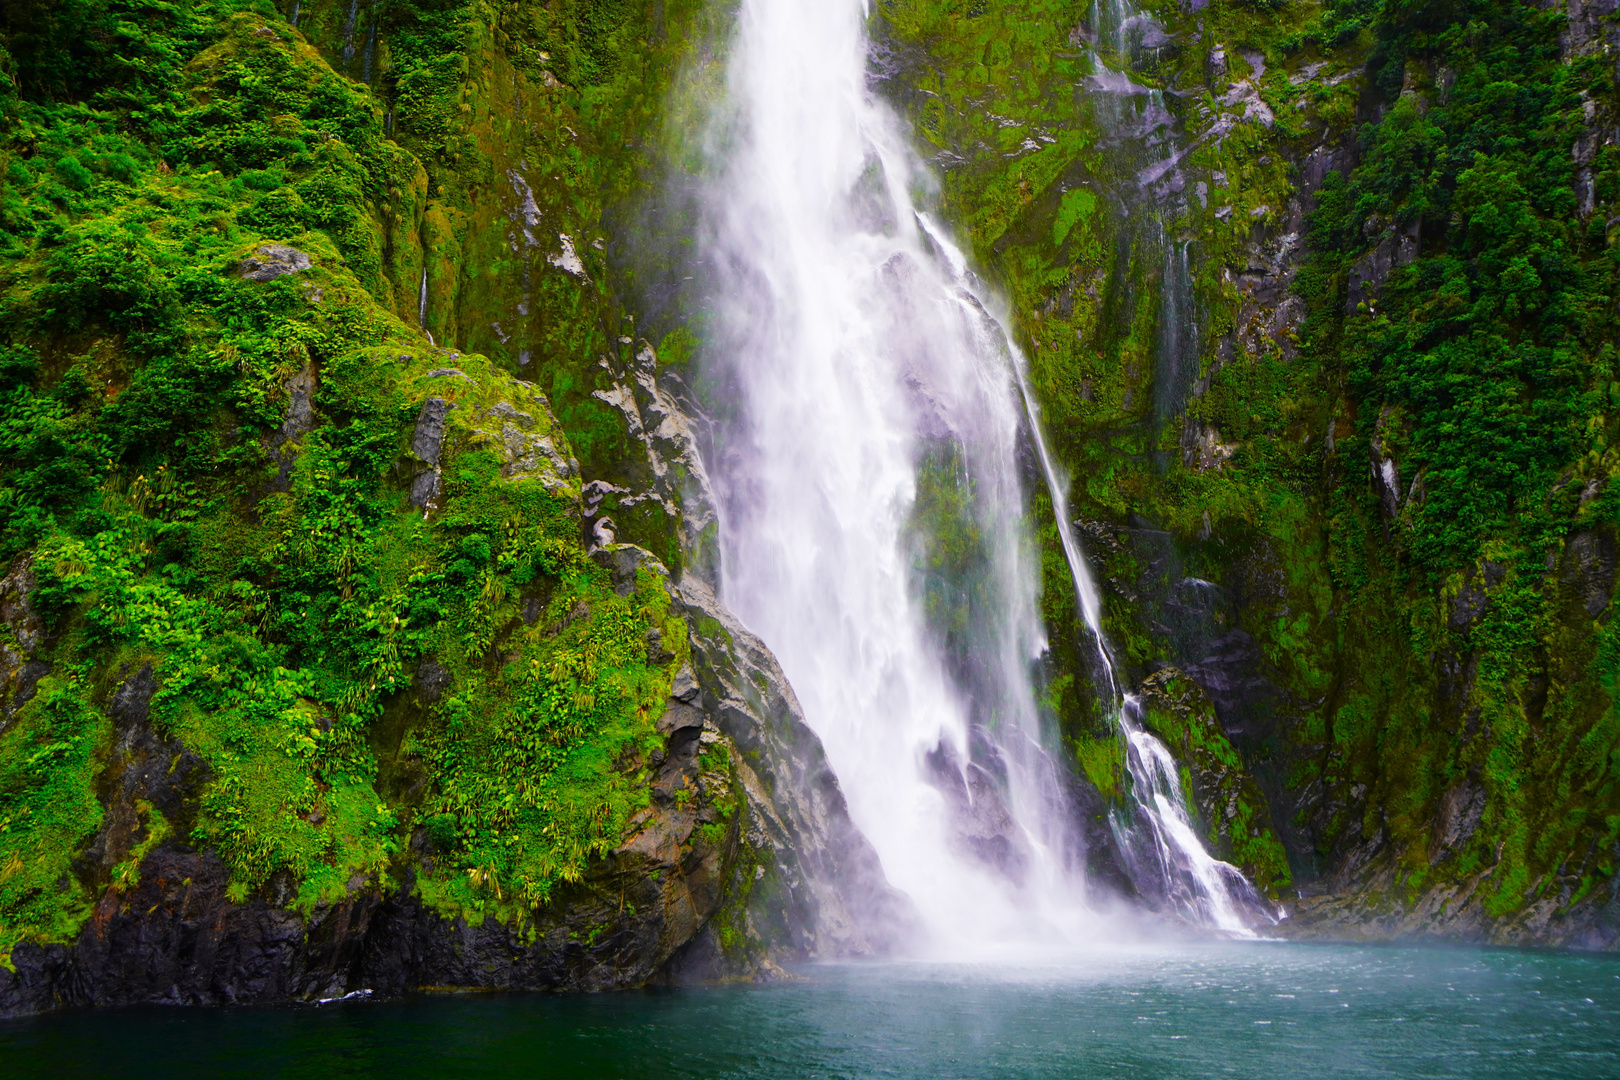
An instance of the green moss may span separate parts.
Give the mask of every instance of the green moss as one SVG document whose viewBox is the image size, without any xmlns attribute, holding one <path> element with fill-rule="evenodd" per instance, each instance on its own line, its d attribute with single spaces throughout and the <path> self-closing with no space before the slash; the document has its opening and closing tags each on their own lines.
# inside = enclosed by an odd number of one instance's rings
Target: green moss
<svg viewBox="0 0 1620 1080">
<path fill-rule="evenodd" d="M 97 898 L 71 873 L 72 860 L 99 828 L 104 813 L 93 792 L 93 781 L 101 766 L 111 725 L 83 700 L 85 674 L 62 671 L 42 679 L 35 696 L 0 736 L 0 954 L 8 957 L 15 945 L 24 941 L 47 942 L 69 938 L 90 913 Z"/>
<path fill-rule="evenodd" d="M 1571 146 L 1583 121 L 1577 100 L 1612 109 L 1613 81 L 1595 57 L 1562 57 L 1556 13 L 1484 0 L 1432 13 L 1355 2 L 1274 6 L 1216 2 L 1194 14 L 1161 4 L 1153 12 L 1185 47 L 1108 58 L 1141 85 L 1176 89 L 1164 102 L 1184 127 L 1186 206 L 1162 214 L 1163 238 L 1144 226 L 1154 210 L 1135 204 L 1126 218 L 1105 194 L 1140 201 L 1136 167 L 1093 95 L 1072 96 L 1084 59 L 1062 39 L 1084 13 L 1014 2 L 956 5 L 896 1 L 879 5 L 873 24 L 904 60 L 889 77 L 925 142 L 946 152 L 939 204 L 1008 295 L 1053 447 L 1074 480 L 1070 497 L 1102 579 L 1108 632 L 1135 679 L 1166 661 L 1199 662 L 1166 617 L 1164 566 L 1223 588 L 1211 633 L 1247 632 L 1280 699 L 1245 719 L 1245 741 L 1227 748 L 1269 785 L 1325 792 L 1292 826 L 1296 866 L 1322 865 L 1376 836 L 1408 893 L 1496 867 L 1485 886 L 1497 914 L 1512 913 L 1556 877 L 1573 887 L 1604 860 L 1620 795 L 1613 686 L 1603 682 L 1608 623 L 1573 602 L 1582 574 L 1568 544 L 1611 535 L 1614 419 L 1613 253 L 1597 223 L 1611 219 L 1620 168 L 1600 151 L 1591 164 L 1592 215 L 1574 212 Z M 1307 232 L 1311 253 L 1292 285 L 1311 313 L 1295 336 L 1273 341 L 1238 284 L 1253 268 L 1251 244 L 1275 241 L 1307 155 L 1357 137 L 1353 124 L 1376 111 L 1383 119 L 1360 130 L 1361 166 L 1323 182 Z M 1104 734 L 1048 505 L 1037 495 L 1033 512 L 1043 549 L 1043 612 L 1052 636 L 1047 695 L 1084 771 L 1112 791 Z M 1200 379 L 1183 410 L 1159 408 L 1165 246 L 1189 242 Z M 1345 315 L 1349 271 L 1384 234 L 1422 222 L 1420 258 L 1394 270 L 1374 303 Z M 1460 851 L 1439 852 L 1432 840 L 1446 793 L 1476 783 L 1489 794 L 1483 823 Z M 1246 122 L 1205 68 L 1211 47 L 1222 46 L 1232 81 L 1248 78 L 1275 121 Z M 1369 447 L 1400 468 L 1401 504 L 1391 518 L 1369 480 Z M 1250 830 L 1233 857 L 1287 872 L 1273 833 Z M 1453 621 L 1464 594 L 1488 601 L 1466 626 Z M 1137 539 L 1149 525 L 1166 537 L 1150 559 Z M 1199 137 L 1221 112 L 1235 115 L 1218 137 Z"/>
<path fill-rule="evenodd" d="M 343 896 L 353 878 L 388 879 L 410 858 L 405 841 L 420 822 L 435 855 L 416 877 L 425 899 L 446 912 L 521 917 L 618 841 L 647 788 L 623 763 L 627 747 L 649 749 L 672 669 L 647 663 L 647 632 L 656 627 L 679 664 L 686 655 L 685 625 L 669 618 L 664 579 L 645 570 L 625 597 L 580 548 L 578 475 L 512 462 L 503 423 L 567 461 L 575 451 L 538 391 L 503 371 L 503 358 L 433 348 L 414 327 L 419 260 L 400 227 L 427 218 L 421 131 L 390 141 L 384 100 L 341 75 L 266 7 L 182 4 L 140 33 L 161 59 L 146 87 L 110 91 L 121 76 L 56 68 L 46 51 L 27 51 L 8 129 L 82 165 L 45 178 L 8 153 L 0 363 L 0 556 L 31 550 L 40 584 L 36 601 L 55 632 L 39 693 L 0 735 L 0 955 L 20 941 L 68 941 L 97 898 L 68 868 L 103 820 L 92 783 L 110 748 L 109 674 L 136 660 L 154 665 L 153 725 L 201 757 L 210 777 L 189 842 L 218 852 L 230 869 L 232 898 L 257 896 L 273 876 L 290 876 L 304 909 Z M 410 451 L 417 414 L 429 394 L 451 401 L 436 510 L 410 506 L 406 492 L 424 466 Z M 265 241 L 292 244 L 312 257 L 311 269 L 262 284 L 241 279 L 240 262 Z M 625 48 L 627 23 L 578 45 L 600 88 L 637 75 L 602 50 Z M 538 341 L 534 365 L 567 379 L 595 339 L 559 322 L 554 354 Z M 137 806 L 147 833 L 113 874 L 117 888 L 138 882 L 140 860 L 168 835 L 168 823 Z M 449 680 L 436 702 L 417 696 L 413 676 L 430 660 Z M 111 1 L 71 6 L 51 18 L 121 19 Z M 308 429 L 295 423 L 294 386 L 313 388 Z M 577 304 L 580 288 L 551 283 L 557 304 Z M 400 55 L 437 46 L 422 38 L 402 42 Z M 566 392 L 577 407 L 593 386 Z"/>
<path fill-rule="evenodd" d="M 1127 781 L 1125 767 L 1125 749 L 1120 737 L 1105 735 L 1101 737 L 1076 739 L 1073 744 L 1076 758 L 1080 770 L 1109 802 L 1117 802 L 1122 797 L 1123 786 Z"/>
<path fill-rule="evenodd" d="M 1262 890 L 1276 898 L 1292 884 L 1293 877 L 1286 854 L 1272 824 L 1270 807 L 1244 760 L 1222 730 L 1211 703 L 1200 688 L 1184 675 L 1166 668 L 1143 683 L 1144 719 L 1148 728 L 1169 746 L 1183 766 L 1183 789 L 1189 801 L 1189 816 L 1201 824 L 1211 851 L 1235 864 Z"/>
</svg>

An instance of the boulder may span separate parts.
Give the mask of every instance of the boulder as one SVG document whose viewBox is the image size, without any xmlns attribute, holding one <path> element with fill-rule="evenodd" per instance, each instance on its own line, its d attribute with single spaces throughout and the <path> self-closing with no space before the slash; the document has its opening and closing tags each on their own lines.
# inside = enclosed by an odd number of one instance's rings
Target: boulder
<svg viewBox="0 0 1620 1080">
<path fill-rule="evenodd" d="M 241 277 L 246 280 L 263 283 L 282 276 L 303 272 L 311 268 L 312 260 L 308 254 L 290 246 L 275 244 L 265 244 L 256 249 L 256 253 L 241 262 Z"/>
</svg>

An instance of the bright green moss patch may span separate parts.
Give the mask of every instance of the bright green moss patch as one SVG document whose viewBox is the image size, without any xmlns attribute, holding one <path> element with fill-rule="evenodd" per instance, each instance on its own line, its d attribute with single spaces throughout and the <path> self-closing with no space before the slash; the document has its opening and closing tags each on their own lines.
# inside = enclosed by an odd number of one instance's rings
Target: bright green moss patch
<svg viewBox="0 0 1620 1080">
<path fill-rule="evenodd" d="M 111 725 L 82 699 L 83 676 L 65 673 L 42 680 L 37 693 L 0 736 L 0 956 L 8 956 L 18 942 L 60 940 L 73 936 L 97 900 L 73 875 L 71 862 L 100 826 L 104 810 L 93 795 L 93 781 L 101 766 Z"/>
<path fill-rule="evenodd" d="M 1123 795 L 1123 785 L 1127 782 L 1125 760 L 1125 748 L 1120 736 L 1104 735 L 1100 737 L 1078 739 L 1073 743 L 1079 770 L 1109 802 L 1117 802 Z"/>
</svg>

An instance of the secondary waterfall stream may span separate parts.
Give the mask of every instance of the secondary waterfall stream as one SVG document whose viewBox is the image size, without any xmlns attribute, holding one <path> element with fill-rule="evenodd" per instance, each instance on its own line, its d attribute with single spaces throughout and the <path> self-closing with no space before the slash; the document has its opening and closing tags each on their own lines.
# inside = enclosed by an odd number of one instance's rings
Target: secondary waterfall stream
<svg viewBox="0 0 1620 1080">
<path fill-rule="evenodd" d="M 1103 633 L 1100 602 L 1068 517 L 1063 479 L 1047 451 L 1033 397 L 998 298 L 979 281 L 945 231 L 913 199 L 936 183 L 911 150 L 905 125 L 867 88 L 865 20 L 861 0 L 742 0 L 728 67 L 730 113 L 715 140 L 716 178 L 705 195 L 707 264 L 713 274 L 709 350 L 731 397 L 715 469 L 721 504 L 722 592 L 728 603 L 775 651 L 824 745 L 858 823 L 875 844 L 890 880 L 914 900 L 937 945 L 957 955 L 1017 943 L 1084 942 L 1095 925 L 1068 793 L 1069 776 L 1043 733 L 1033 671 L 1047 644 L 1038 606 L 1040 552 L 1029 527 L 1022 462 L 1035 460 L 1051 494 L 1081 611 L 1096 640 L 1135 787 L 1138 812 L 1117 825 L 1156 860 L 1183 915 L 1228 932 L 1247 932 L 1228 888 L 1237 872 L 1207 855 L 1193 832 L 1169 753 L 1133 721 L 1134 704 L 1120 693 Z"/>
</svg>

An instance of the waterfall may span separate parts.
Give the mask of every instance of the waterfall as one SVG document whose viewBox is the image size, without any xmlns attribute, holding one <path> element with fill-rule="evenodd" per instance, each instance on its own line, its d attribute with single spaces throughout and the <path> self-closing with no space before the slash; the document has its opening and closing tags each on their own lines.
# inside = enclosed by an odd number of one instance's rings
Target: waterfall
<svg viewBox="0 0 1620 1080">
<path fill-rule="evenodd" d="M 709 140 L 714 172 L 704 193 L 703 257 L 709 271 L 707 377 L 725 390 L 714 455 L 721 522 L 721 590 L 728 603 L 775 651 L 827 753 L 856 820 L 878 851 L 890 880 L 913 899 L 939 950 L 956 954 L 1017 943 L 1084 942 L 1096 935 L 1068 793 L 1069 776 L 1042 727 L 1034 673 L 1047 644 L 1038 605 L 1040 551 L 1028 523 L 1024 462 L 1035 459 L 1051 495 L 1081 612 L 1095 637 L 1111 699 L 1137 763 L 1153 760 L 1153 741 L 1127 718 L 1102 629 L 1100 601 L 1068 517 L 1065 493 L 998 298 L 978 280 L 946 233 L 913 199 L 937 183 L 912 152 L 904 123 L 867 89 L 864 15 L 861 0 L 742 0 L 729 62 L 727 106 Z M 1174 771 L 1132 767 L 1140 810 L 1180 871 L 1213 863 L 1186 823 L 1152 803 L 1180 798 Z M 1197 912 L 1206 924 L 1240 930 L 1213 902 Z"/>
<path fill-rule="evenodd" d="M 1270 918 L 1267 906 L 1238 869 L 1209 855 L 1195 831 L 1174 758 L 1161 742 L 1140 726 L 1140 704 L 1134 696 L 1121 692 L 1113 655 L 1103 629 L 1100 595 L 1075 533 L 1067 496 L 1067 483 L 1055 465 L 1046 444 L 1038 403 L 1028 382 L 1026 360 L 1004 328 L 1008 320 L 1003 312 L 991 320 L 1014 373 L 1045 484 L 1052 501 L 1060 538 L 1079 610 L 1096 646 L 1096 656 L 1124 748 L 1137 822 L 1115 822 L 1128 856 L 1135 856 L 1137 876 L 1151 875 L 1157 888 L 1174 910 L 1194 923 L 1239 937 L 1254 936 L 1249 924 L 1255 917 Z M 974 303 L 987 310 L 996 300 L 972 277 L 960 252 L 923 217 L 924 222 Z"/>
</svg>

